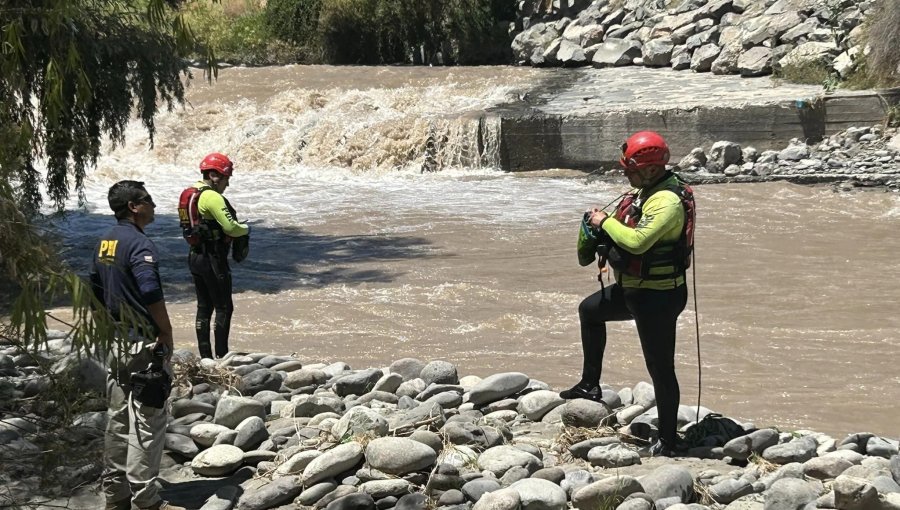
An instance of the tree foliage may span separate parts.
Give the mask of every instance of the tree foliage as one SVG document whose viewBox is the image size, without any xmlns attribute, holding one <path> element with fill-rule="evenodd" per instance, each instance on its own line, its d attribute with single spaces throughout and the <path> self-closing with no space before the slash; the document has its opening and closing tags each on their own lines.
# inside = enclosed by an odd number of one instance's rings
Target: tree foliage
<svg viewBox="0 0 900 510">
<path fill-rule="evenodd" d="M 318 45 L 317 29 L 323 0 L 269 0 L 266 4 L 265 14 L 266 26 L 274 37 L 306 47 L 314 47 Z"/>
<path fill-rule="evenodd" d="M 100 347 L 110 338 L 112 323 L 100 314 L 90 317 L 92 295 L 82 280 L 56 262 L 54 254 L 31 221 L 42 205 L 42 187 L 57 210 L 62 210 L 71 190 L 81 196 L 86 170 L 96 162 L 104 136 L 113 144 L 122 143 L 127 124 L 135 114 L 153 138 L 155 116 L 160 108 L 172 108 L 184 100 L 184 79 L 191 77 L 184 57 L 194 46 L 194 35 L 178 10 L 176 0 L 4 0 L 0 7 L 0 201 L 0 264 L 19 295 L 11 305 L 10 328 L 3 335 L 17 337 L 26 345 L 35 346 L 46 339 L 45 308 L 55 297 L 64 296 L 73 303 L 74 326 L 73 339 L 79 350 Z"/>
<path fill-rule="evenodd" d="M 105 133 L 113 144 L 121 142 L 134 110 L 152 137 L 154 130 L 153 118 L 161 106 L 172 107 L 183 100 L 184 88 L 182 77 L 190 76 L 184 56 L 192 49 L 193 34 L 173 5 L 162 0 L 5 0 L 0 8 L 2 47 L 0 54 L 0 124 L 4 125 L 0 140 L 0 172 L 4 182 L 14 183 L 18 202 L 26 213 L 34 213 L 41 204 L 40 183 L 44 182 L 48 196 L 60 210 L 72 189 L 81 191 L 86 168 L 95 163 L 100 149 L 101 138 Z M 37 169 L 39 160 L 47 168 L 43 176 Z"/>
</svg>

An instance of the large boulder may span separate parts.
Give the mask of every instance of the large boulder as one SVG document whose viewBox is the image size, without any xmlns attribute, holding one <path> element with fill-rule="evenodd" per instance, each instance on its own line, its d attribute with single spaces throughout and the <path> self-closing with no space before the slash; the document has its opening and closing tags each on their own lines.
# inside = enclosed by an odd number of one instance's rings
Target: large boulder
<svg viewBox="0 0 900 510">
<path fill-rule="evenodd" d="M 780 67 L 799 66 L 815 62 L 830 62 L 834 56 L 838 54 L 839 50 L 832 42 L 806 42 L 796 47 L 786 55 L 780 59 L 778 63 Z"/>
<path fill-rule="evenodd" d="M 523 373 L 515 372 L 494 374 L 485 378 L 477 384 L 470 391 L 468 395 L 468 402 L 478 406 L 487 404 L 501 400 L 509 396 L 516 394 L 527 386 L 529 382 L 529 377 Z"/>
<path fill-rule="evenodd" d="M 501 477 L 510 469 L 517 466 L 526 468 L 529 472 L 533 472 L 543 467 L 542 462 L 535 456 L 520 449 L 507 445 L 493 447 L 487 450 L 478 457 L 477 464 L 480 469 L 493 472 L 497 478 Z"/>
<path fill-rule="evenodd" d="M 772 51 L 768 48 L 760 46 L 745 51 L 739 56 L 737 64 L 738 70 L 741 76 L 749 77 L 762 76 L 772 73 L 771 60 Z"/>
<path fill-rule="evenodd" d="M 645 491 L 640 483 L 632 476 L 624 475 L 608 477 L 582 487 L 573 494 L 571 499 L 574 507 L 583 510 L 594 510 L 605 505 L 618 505 L 631 494 Z"/>
<path fill-rule="evenodd" d="M 197 475 L 215 477 L 231 474 L 241 466 L 243 459 L 244 452 L 238 447 L 230 445 L 216 445 L 198 454 L 191 462 L 191 468 Z"/>
<path fill-rule="evenodd" d="M 419 378 L 422 370 L 425 366 L 425 362 L 415 358 L 403 358 L 393 362 L 389 368 L 389 372 L 399 374 L 404 382 Z"/>
<path fill-rule="evenodd" d="M 336 394 L 342 397 L 350 395 L 362 395 L 374 389 L 376 382 L 383 376 L 383 372 L 379 369 L 369 368 L 371 369 L 362 370 L 357 372 L 339 376 L 333 382 L 333 389 Z"/>
<path fill-rule="evenodd" d="M 557 484 L 547 480 L 536 478 L 526 478 L 511 484 L 509 488 L 516 491 L 519 495 L 522 510 L 566 510 L 567 496 L 564 490 L 560 488 Z"/>
<path fill-rule="evenodd" d="M 690 471 L 684 467 L 675 465 L 668 464 L 660 467 L 641 478 L 640 483 L 646 493 L 651 496 L 654 501 L 666 498 L 677 497 L 684 501 L 689 501 L 694 493 L 694 481 Z"/>
<path fill-rule="evenodd" d="M 642 57 L 644 66 L 659 67 L 668 67 L 671 63 L 672 53 L 675 45 L 670 38 L 661 38 L 648 41 L 642 48 Z"/>
<path fill-rule="evenodd" d="M 354 442 L 350 442 L 339 445 L 334 448 L 315 458 L 307 465 L 303 472 L 302 479 L 304 485 L 308 487 L 322 481 L 326 480 L 346 471 L 358 465 L 364 459 L 363 448 L 359 443 Z"/>
<path fill-rule="evenodd" d="M 428 362 L 422 370 L 420 377 L 425 381 L 426 385 L 435 384 L 449 384 L 456 385 L 459 381 L 456 367 L 447 361 L 439 360 Z"/>
<path fill-rule="evenodd" d="M 383 437 L 370 441 L 365 450 L 365 458 L 370 467 L 389 474 L 401 475 L 430 467 L 434 464 L 437 457 L 436 453 L 430 446 L 411 439 L 400 437 Z"/>
<path fill-rule="evenodd" d="M 562 39 L 560 43 L 559 47 L 556 53 L 556 58 L 559 63 L 566 67 L 573 67 L 582 66 L 587 64 L 587 59 L 584 51 L 580 45 L 565 39 Z"/>
<path fill-rule="evenodd" d="M 342 439 L 348 437 L 367 435 L 377 437 L 381 437 L 387 435 L 388 431 L 388 422 L 379 412 L 360 405 L 349 410 L 331 428 L 331 435 L 337 438 Z"/>
<path fill-rule="evenodd" d="M 531 57 L 538 49 L 542 50 L 561 35 L 559 31 L 554 23 L 537 23 L 517 35 L 512 42 L 511 47 L 514 58 L 518 61 L 527 63 L 531 61 Z"/>
<path fill-rule="evenodd" d="M 631 65 L 635 59 L 641 57 L 641 45 L 639 41 L 614 38 L 608 38 L 596 48 L 591 61 L 594 67 L 607 67 Z"/>
<path fill-rule="evenodd" d="M 249 397 L 245 397 L 228 395 L 223 395 L 219 400 L 217 405 L 213 422 L 220 425 L 233 429 L 244 420 L 250 417 L 256 416 L 264 420 L 266 415 L 265 406 L 262 402 Z"/>
<path fill-rule="evenodd" d="M 521 397 L 518 406 L 518 411 L 532 421 L 540 421 L 544 415 L 554 408 L 565 403 L 565 400 L 560 397 L 557 391 L 539 390 L 527 394 Z"/>
</svg>

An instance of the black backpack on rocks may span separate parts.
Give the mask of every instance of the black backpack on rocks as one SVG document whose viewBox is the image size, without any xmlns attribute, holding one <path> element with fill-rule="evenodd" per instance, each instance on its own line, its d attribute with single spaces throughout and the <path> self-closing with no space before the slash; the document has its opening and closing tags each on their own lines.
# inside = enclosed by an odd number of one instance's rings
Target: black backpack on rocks
<svg viewBox="0 0 900 510">
<path fill-rule="evenodd" d="M 743 436 L 751 432 L 746 430 L 738 423 L 731 419 L 716 413 L 710 413 L 698 422 L 687 429 L 684 434 L 684 443 L 688 448 L 699 447 L 713 447 L 722 446 L 732 439 Z"/>
</svg>

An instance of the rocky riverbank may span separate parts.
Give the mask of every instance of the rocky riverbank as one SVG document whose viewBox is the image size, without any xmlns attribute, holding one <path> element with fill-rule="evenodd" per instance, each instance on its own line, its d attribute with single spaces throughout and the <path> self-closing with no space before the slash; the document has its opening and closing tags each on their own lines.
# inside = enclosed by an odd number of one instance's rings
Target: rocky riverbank
<svg viewBox="0 0 900 510">
<path fill-rule="evenodd" d="M 250 510 L 300 508 L 407 510 L 441 507 L 454 510 L 657 509 L 900 509 L 900 460 L 897 440 L 859 431 L 838 439 L 809 430 L 780 431 L 742 422 L 734 432 L 705 426 L 703 435 L 692 424 L 713 411 L 682 405 L 677 419 L 694 446 L 679 458 L 647 457 L 646 444 L 655 437 L 656 415 L 653 387 L 643 382 L 632 388 L 604 388 L 602 402 L 562 400 L 549 385 L 517 372 L 460 377 L 456 366 L 444 361 L 396 360 L 389 367 L 354 369 L 341 362 L 312 364 L 293 357 L 259 353 L 232 353 L 220 361 L 200 360 L 182 349 L 173 356 L 176 373 L 162 472 L 165 498 L 189 508 Z M 2 506 L 96 508 L 103 505 L 97 482 L 106 416 L 99 392 L 105 374 L 98 363 L 74 357 L 65 333 L 54 331 L 45 351 L 35 358 L 12 346 L 0 346 L 0 483 L 6 488 L 0 495 Z M 64 394 L 51 382 L 52 376 L 71 384 Z M 77 402 L 74 414 L 60 421 L 64 409 Z"/>
<path fill-rule="evenodd" d="M 654 0 L 596 0 L 589 2 L 563 0 L 553 2 L 520 2 L 512 51 L 517 62 L 534 66 L 584 66 L 605 67 L 637 65 L 747 76 L 761 76 L 789 67 L 819 66 L 844 78 L 853 70 L 864 47 L 863 22 L 873 5 L 871 1 L 821 2 L 813 0 L 691 0 L 671 3 Z"/>
<path fill-rule="evenodd" d="M 882 188 L 900 191 L 900 129 L 875 126 L 846 129 L 813 145 L 794 138 L 781 151 L 771 150 L 760 152 L 751 146 L 744 147 L 731 141 L 717 141 L 708 148 L 696 147 L 676 164 L 676 171 L 691 183 L 704 184 L 720 183 L 785 181 L 801 184 L 832 184 L 843 191 L 858 188 Z M 610 172 L 619 173 L 618 168 L 602 169 L 593 175 L 603 175 Z"/>
</svg>

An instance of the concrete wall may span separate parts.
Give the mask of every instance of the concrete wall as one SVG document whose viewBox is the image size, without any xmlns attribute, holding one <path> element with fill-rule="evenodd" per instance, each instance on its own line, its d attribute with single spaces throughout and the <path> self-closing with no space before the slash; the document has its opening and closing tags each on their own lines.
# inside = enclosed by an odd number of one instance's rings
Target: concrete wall
<svg viewBox="0 0 900 510">
<path fill-rule="evenodd" d="M 884 122 L 889 108 L 900 104 L 900 88 L 873 91 L 866 91 L 851 93 L 831 94 L 823 96 L 825 107 L 825 134 L 830 135 L 842 131 L 850 127 L 867 126 Z"/>
<path fill-rule="evenodd" d="M 592 169 L 619 161 L 621 143 L 631 134 L 640 130 L 652 130 L 661 132 L 670 144 L 673 164 L 695 147 L 709 148 L 715 141 L 726 140 L 763 150 L 781 150 L 791 138 L 804 139 L 811 143 L 852 126 L 869 126 L 883 122 L 886 118 L 888 105 L 900 99 L 900 89 L 878 93 L 861 93 L 828 95 L 812 101 L 786 101 L 774 104 L 643 111 L 602 112 L 585 116 L 569 116 L 540 113 L 535 110 L 520 113 L 509 111 L 495 113 L 501 117 L 501 165 L 505 170 L 518 171 L 557 168 Z"/>
</svg>

